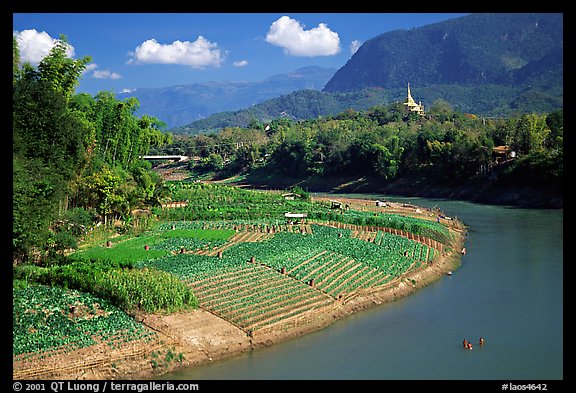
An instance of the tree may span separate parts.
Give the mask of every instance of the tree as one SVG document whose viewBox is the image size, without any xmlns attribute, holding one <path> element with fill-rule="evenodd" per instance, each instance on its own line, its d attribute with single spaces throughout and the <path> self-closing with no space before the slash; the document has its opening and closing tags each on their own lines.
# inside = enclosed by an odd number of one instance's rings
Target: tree
<svg viewBox="0 0 576 393">
<path fill-rule="evenodd" d="M 550 149 L 563 149 L 563 110 L 559 110 L 551 113 L 546 117 L 546 124 L 550 130 L 550 134 L 546 137 L 545 146 Z"/>
<path fill-rule="evenodd" d="M 521 117 L 516 126 L 516 131 L 512 147 L 514 150 L 521 154 L 528 154 L 532 151 L 542 149 L 545 141 L 550 131 L 547 125 L 545 116 L 534 114 L 526 114 Z"/>
<path fill-rule="evenodd" d="M 49 180 L 50 174 L 45 172 L 43 164 L 35 159 L 27 159 L 21 156 L 13 156 L 13 173 L 12 188 L 13 196 L 12 203 L 13 251 L 14 259 L 18 262 L 25 262 L 31 259 L 41 259 L 45 254 L 45 249 L 50 235 L 49 226 L 55 215 L 55 209 L 57 194 L 57 189 L 54 183 Z"/>
<path fill-rule="evenodd" d="M 68 100 L 74 92 L 76 87 L 79 83 L 79 79 L 85 69 L 87 64 L 91 61 L 91 57 L 87 56 L 81 59 L 77 60 L 72 59 L 67 56 L 67 51 L 69 47 L 67 39 L 64 35 L 60 35 L 60 37 L 48 55 L 42 59 L 38 66 L 39 76 L 41 80 L 47 81 L 53 90 L 62 94 Z"/>
<path fill-rule="evenodd" d="M 19 78 L 20 76 L 20 52 L 18 46 L 17 41 L 15 36 L 13 36 L 13 83 L 14 85 Z"/>
<path fill-rule="evenodd" d="M 133 115 L 140 105 L 135 98 L 118 101 L 112 92 L 100 92 L 94 97 L 84 94 L 73 94 L 80 76 L 90 59 L 72 60 L 65 55 L 68 47 L 65 37 L 61 37 L 49 54 L 42 60 L 36 69 L 26 62 L 19 69 L 19 54 L 17 42 L 13 39 L 13 184 L 13 237 L 14 257 L 16 261 L 43 260 L 61 256 L 64 250 L 74 246 L 79 235 L 76 219 L 80 210 L 99 214 L 106 223 L 111 216 L 129 216 L 132 207 L 158 203 L 163 180 L 152 172 L 138 157 L 147 152 L 151 145 L 158 146 L 171 141 L 173 135 L 160 132 L 165 124 L 155 118 L 144 115 L 141 119 Z"/>
<path fill-rule="evenodd" d="M 429 115 L 430 115 L 435 119 L 440 122 L 449 121 L 454 113 L 452 105 L 447 101 L 443 99 L 436 99 L 432 104 L 428 110 Z"/>
<path fill-rule="evenodd" d="M 112 172 L 108 167 L 104 167 L 101 172 L 97 172 L 83 179 L 80 191 L 84 206 L 95 208 L 98 213 L 101 217 L 105 224 L 107 225 L 108 217 L 114 213 L 118 213 L 118 207 L 126 202 L 125 196 L 121 195 L 120 188 L 122 184 L 122 179 L 119 175 Z"/>
<path fill-rule="evenodd" d="M 311 163 L 311 158 L 312 156 L 310 147 L 302 140 L 293 140 L 282 142 L 272 155 L 272 160 L 277 168 L 287 175 L 298 176 L 304 175 L 307 173 Z"/>
</svg>

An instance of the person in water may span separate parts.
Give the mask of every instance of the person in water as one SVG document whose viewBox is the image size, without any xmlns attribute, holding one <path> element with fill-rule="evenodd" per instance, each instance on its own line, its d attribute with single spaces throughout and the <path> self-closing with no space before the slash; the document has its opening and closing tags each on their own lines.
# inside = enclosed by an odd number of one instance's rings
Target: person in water
<svg viewBox="0 0 576 393">
<path fill-rule="evenodd" d="M 484 340 L 481 336 L 479 339 L 479 345 L 484 345 Z"/>
<path fill-rule="evenodd" d="M 466 348 L 468 347 L 468 342 L 465 338 L 463 341 L 463 347 Z"/>
</svg>

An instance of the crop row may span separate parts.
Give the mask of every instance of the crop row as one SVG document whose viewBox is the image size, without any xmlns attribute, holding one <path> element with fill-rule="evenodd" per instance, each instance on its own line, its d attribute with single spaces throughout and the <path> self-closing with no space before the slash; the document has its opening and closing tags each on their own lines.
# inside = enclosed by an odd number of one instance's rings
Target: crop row
<svg viewBox="0 0 576 393">
<path fill-rule="evenodd" d="M 290 277 L 258 264 L 247 263 L 244 267 L 233 274 L 229 271 L 221 276 L 216 275 L 211 278 L 191 284 L 200 302 L 201 306 L 246 330 L 253 330 L 281 320 L 316 307 L 324 306 L 330 304 L 333 300 L 307 285 Z"/>
<path fill-rule="evenodd" d="M 215 255 L 215 249 L 208 255 L 178 254 L 140 262 L 139 266 L 153 267 L 173 273 L 189 282 L 205 280 L 232 270 L 251 260 L 261 263 L 277 271 L 284 269 L 291 276 L 305 283 L 314 278 L 317 288 L 333 296 L 376 285 L 381 285 L 403 274 L 410 268 L 419 266 L 433 257 L 432 249 L 418 242 L 385 232 L 377 232 L 372 243 L 351 237 L 352 231 L 317 225 L 313 225 L 313 234 L 297 234 L 282 232 L 256 242 L 246 242 L 256 234 L 245 232 L 237 233 L 230 242 L 217 249 L 222 251 L 221 258 Z M 245 241 L 236 243 L 235 239 Z"/>
<path fill-rule="evenodd" d="M 350 232 L 322 226 L 313 226 L 315 234 L 305 234 L 279 233 L 268 239 L 257 243 L 246 242 L 231 244 L 222 253 L 222 259 L 215 256 L 181 254 L 173 255 L 142 262 L 138 265 L 153 267 L 168 271 L 188 280 L 202 279 L 214 274 L 219 274 L 228 269 L 253 259 L 278 271 L 284 268 L 293 276 L 300 280 L 313 278 L 304 269 L 319 269 L 318 273 L 323 272 L 329 273 L 339 267 L 336 262 L 348 258 L 368 267 L 365 273 L 373 275 L 380 271 L 386 276 L 400 276 L 416 260 L 425 259 L 427 247 L 417 242 L 398 236 L 387 233 L 378 233 L 378 244 L 338 235 L 343 232 L 349 235 Z M 300 265 L 306 261 L 324 252 L 328 253 L 312 263 Z M 337 255 L 337 259 L 331 262 L 323 260 L 330 255 Z M 354 275 L 354 271 L 345 272 L 349 275 Z M 329 279 L 336 279 L 337 275 L 332 275 Z M 301 265 L 299 269 L 294 268 Z"/>
<path fill-rule="evenodd" d="M 145 267 L 154 268 L 172 273 L 184 280 L 191 279 L 197 276 L 200 277 L 207 274 L 212 275 L 220 273 L 229 269 L 237 267 L 245 261 L 231 258 L 221 259 L 214 256 L 208 256 L 193 254 L 177 254 L 175 255 L 170 255 L 160 258 L 140 261 L 137 265 L 139 267 Z"/>
<path fill-rule="evenodd" d="M 215 240 L 192 238 L 170 238 L 162 241 L 151 246 L 151 250 L 155 250 L 178 251 L 182 249 L 194 251 L 199 250 L 209 250 L 223 245 L 228 241 L 224 240 Z"/>
<path fill-rule="evenodd" d="M 231 230 L 237 232 L 253 232 L 264 233 L 291 232 L 295 233 L 310 228 L 304 225 L 293 225 L 287 224 L 285 219 L 267 219 L 245 220 L 236 219 L 234 220 L 198 221 L 171 221 L 163 223 L 158 226 L 158 230 L 163 231 L 167 231 L 171 228 L 175 228 L 176 231 L 181 230 L 202 230 L 211 231 L 209 230 L 226 231 Z"/>
<path fill-rule="evenodd" d="M 328 221 L 337 221 L 345 223 L 368 226 L 380 226 L 398 229 L 428 237 L 446 244 L 452 239 L 448 230 L 442 223 L 398 214 L 381 212 L 379 214 L 351 209 L 343 211 L 333 211 L 326 203 L 301 200 L 285 200 L 280 194 L 259 192 L 222 185 L 195 184 L 179 182 L 169 184 L 173 200 L 191 200 L 185 208 L 177 209 L 169 209 L 160 211 L 160 216 L 165 220 L 184 220 L 207 221 L 238 220 L 256 221 L 263 220 L 271 222 L 276 221 L 279 225 L 284 219 L 284 213 L 289 211 L 296 212 L 307 212 L 309 220 Z"/>
</svg>

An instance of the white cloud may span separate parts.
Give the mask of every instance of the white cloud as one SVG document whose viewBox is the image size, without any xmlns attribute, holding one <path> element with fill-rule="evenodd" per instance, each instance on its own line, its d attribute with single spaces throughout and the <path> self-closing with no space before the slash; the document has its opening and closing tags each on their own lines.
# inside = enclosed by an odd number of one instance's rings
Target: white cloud
<svg viewBox="0 0 576 393">
<path fill-rule="evenodd" d="M 362 44 L 362 42 L 357 40 L 353 40 L 351 43 L 350 47 L 350 51 L 352 55 L 356 53 L 356 52 L 360 47 Z"/>
<path fill-rule="evenodd" d="M 233 66 L 238 67 L 244 67 L 248 65 L 248 61 L 246 60 L 242 60 L 240 61 L 235 61 L 233 62 Z"/>
<path fill-rule="evenodd" d="M 122 89 L 120 93 L 131 93 L 137 90 L 135 89 L 123 88 L 125 89 Z"/>
<path fill-rule="evenodd" d="M 109 79 L 113 80 L 120 79 L 122 78 L 120 74 L 113 72 L 109 70 L 96 70 L 92 73 L 92 77 L 93 77 L 97 79 Z"/>
<path fill-rule="evenodd" d="M 113 72 L 109 70 L 99 70 L 99 65 L 95 63 L 89 63 L 86 67 L 84 71 L 84 74 L 90 74 L 93 78 L 100 79 L 113 79 L 111 80 L 121 79 L 122 77 L 120 74 Z"/>
<path fill-rule="evenodd" d="M 321 23 L 316 27 L 305 31 L 303 24 L 287 16 L 283 16 L 271 24 L 265 40 L 271 44 L 282 47 L 286 53 L 295 56 L 309 57 L 334 55 L 340 52 L 339 44 L 340 40 L 338 34 L 330 30 L 325 23 Z"/>
<path fill-rule="evenodd" d="M 173 64 L 186 65 L 195 68 L 203 68 L 207 66 L 219 67 L 223 61 L 224 55 L 220 49 L 218 49 L 218 44 L 210 42 L 200 35 L 197 40 L 193 42 L 177 40 L 170 44 L 160 44 L 154 39 L 150 39 L 144 42 L 135 49 L 135 51 L 130 53 L 131 57 L 129 63 L 168 64 Z"/>
<path fill-rule="evenodd" d="M 89 72 L 94 70 L 98 68 L 99 66 L 98 64 L 94 63 L 90 63 L 86 65 L 84 72 Z"/>
<path fill-rule="evenodd" d="M 20 54 L 20 59 L 22 63 L 29 62 L 34 66 L 38 65 L 43 58 L 49 53 L 56 43 L 58 39 L 52 38 L 47 32 L 39 32 L 34 29 L 30 29 L 19 32 L 13 30 L 13 34 L 16 38 Z M 74 56 L 74 48 L 69 44 L 66 52 L 67 56 L 71 58 Z"/>
</svg>

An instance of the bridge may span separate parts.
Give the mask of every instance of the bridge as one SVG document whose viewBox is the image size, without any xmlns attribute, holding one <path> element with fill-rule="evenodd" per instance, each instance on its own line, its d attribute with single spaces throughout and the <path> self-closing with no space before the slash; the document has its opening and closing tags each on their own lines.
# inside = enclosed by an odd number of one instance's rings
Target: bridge
<svg viewBox="0 0 576 393">
<path fill-rule="evenodd" d="M 148 160 L 169 160 L 177 162 L 187 161 L 191 158 L 187 156 L 177 155 L 148 155 L 144 156 L 140 156 L 141 159 Z"/>
</svg>

